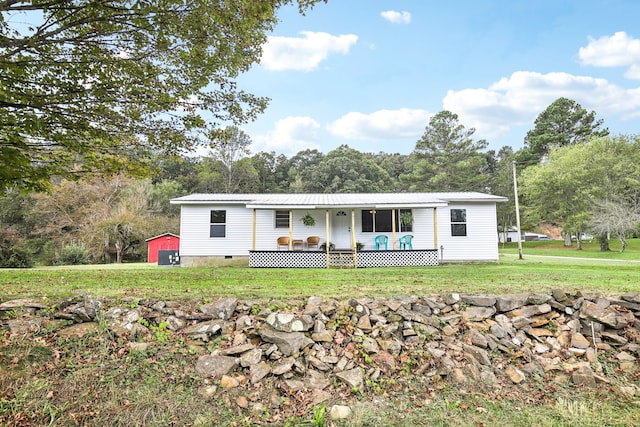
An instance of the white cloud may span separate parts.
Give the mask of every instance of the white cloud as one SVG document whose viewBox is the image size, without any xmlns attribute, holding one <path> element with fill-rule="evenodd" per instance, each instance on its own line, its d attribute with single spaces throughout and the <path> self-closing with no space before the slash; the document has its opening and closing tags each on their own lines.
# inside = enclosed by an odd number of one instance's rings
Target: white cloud
<svg viewBox="0 0 640 427">
<path fill-rule="evenodd" d="M 507 78 L 503 78 L 488 88 L 465 89 L 458 91 L 449 91 L 443 100 L 443 108 L 458 114 L 461 123 L 467 127 L 475 127 L 477 131 L 476 138 L 488 138 L 504 135 L 514 126 L 533 125 L 535 118 L 559 97 L 566 97 L 574 100 L 586 109 L 595 111 L 598 115 L 607 114 L 621 114 L 628 117 L 632 117 L 640 112 L 640 90 L 621 88 L 602 79 L 585 76 L 577 76 L 565 73 L 552 73 L 544 74 L 533 72 L 518 71 Z"/>
<path fill-rule="evenodd" d="M 640 80 L 640 64 L 634 64 L 629 68 L 625 74 L 625 78 L 636 80 Z"/>
<path fill-rule="evenodd" d="M 284 154 L 294 154 L 305 149 L 319 149 L 317 131 L 320 127 L 318 122 L 309 117 L 297 117 L 289 116 L 276 122 L 274 129 L 265 135 L 260 135 L 252 136 L 253 144 L 252 151 L 256 152 L 263 151 L 269 152 L 273 151 Z"/>
<path fill-rule="evenodd" d="M 388 11 L 384 11 L 379 14 L 388 21 L 395 24 L 409 24 L 411 21 L 411 13 L 404 11 L 400 12 L 391 10 Z"/>
<path fill-rule="evenodd" d="M 611 36 L 604 36 L 598 39 L 589 38 L 589 44 L 585 47 L 579 48 L 579 58 L 583 64 L 605 67 L 614 67 L 640 65 L 640 40 L 632 38 L 624 32 L 617 32 Z"/>
<path fill-rule="evenodd" d="M 385 140 L 390 139 L 395 140 L 407 138 L 417 138 L 422 134 L 431 114 L 425 110 L 404 108 L 397 110 L 381 110 L 368 114 L 351 111 L 327 126 L 328 131 L 336 136 L 349 139 L 360 140 Z"/>
<path fill-rule="evenodd" d="M 280 71 L 287 70 L 310 71 L 317 69 L 320 63 L 328 58 L 329 54 L 334 53 L 347 54 L 352 46 L 357 42 L 358 36 L 350 34 L 336 36 L 323 32 L 316 32 L 304 31 L 300 33 L 305 37 L 299 38 L 275 36 L 270 36 L 264 46 L 261 61 L 261 65 L 269 70 Z"/>
</svg>

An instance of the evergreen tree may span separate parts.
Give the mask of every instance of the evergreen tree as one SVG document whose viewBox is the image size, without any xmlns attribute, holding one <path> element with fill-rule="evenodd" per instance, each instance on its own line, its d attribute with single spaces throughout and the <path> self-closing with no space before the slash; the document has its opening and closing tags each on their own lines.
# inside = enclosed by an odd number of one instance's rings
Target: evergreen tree
<svg viewBox="0 0 640 427">
<path fill-rule="evenodd" d="M 435 115 L 431 118 L 423 136 L 417 142 L 413 154 L 416 160 L 412 173 L 403 177 L 404 181 L 410 182 L 410 191 L 486 191 L 489 183 L 487 174 L 488 168 L 487 155 L 481 151 L 487 149 L 488 143 L 484 140 L 476 141 L 472 139 L 475 129 L 471 128 L 467 129 L 459 123 L 457 114 L 445 110 Z"/>
</svg>

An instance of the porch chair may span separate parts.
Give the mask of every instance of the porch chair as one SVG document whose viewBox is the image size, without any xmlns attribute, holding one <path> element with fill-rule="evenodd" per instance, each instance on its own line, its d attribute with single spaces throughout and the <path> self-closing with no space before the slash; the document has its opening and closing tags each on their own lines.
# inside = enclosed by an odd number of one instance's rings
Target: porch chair
<svg viewBox="0 0 640 427">
<path fill-rule="evenodd" d="M 398 241 L 401 250 L 402 249 L 412 249 L 412 243 L 413 235 L 405 235 L 401 237 Z"/>
<path fill-rule="evenodd" d="M 280 249 L 281 246 L 285 246 L 288 251 L 289 247 L 289 237 L 283 236 L 278 238 L 277 239 L 277 250 L 281 250 Z"/>
<path fill-rule="evenodd" d="M 388 236 L 384 235 L 379 235 L 375 237 L 375 248 L 376 250 L 380 250 L 380 246 L 384 244 L 384 249 L 387 250 L 388 248 Z"/>
<path fill-rule="evenodd" d="M 320 238 L 319 236 L 311 236 L 307 238 L 307 249 L 309 250 L 313 247 L 314 247 L 318 250 L 319 250 L 319 246 Z"/>
</svg>

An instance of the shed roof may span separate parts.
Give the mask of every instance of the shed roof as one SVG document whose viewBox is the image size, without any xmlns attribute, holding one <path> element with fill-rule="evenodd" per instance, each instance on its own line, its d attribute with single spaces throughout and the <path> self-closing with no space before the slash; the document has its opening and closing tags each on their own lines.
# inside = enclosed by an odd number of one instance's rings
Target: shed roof
<svg viewBox="0 0 640 427">
<path fill-rule="evenodd" d="M 147 242 L 160 238 L 168 236 L 172 236 L 178 238 L 181 236 L 171 233 L 166 233 L 152 237 L 146 239 Z"/>
<path fill-rule="evenodd" d="M 264 209 L 283 209 L 344 208 L 367 207 L 385 208 L 438 207 L 445 206 L 452 202 L 506 202 L 508 198 L 477 192 L 444 192 L 440 193 L 319 193 L 311 194 L 305 193 L 283 194 L 193 194 L 173 199 L 169 203 L 181 205 L 191 204 L 208 205 L 224 205 L 237 204 L 244 205 L 249 208 Z"/>
</svg>

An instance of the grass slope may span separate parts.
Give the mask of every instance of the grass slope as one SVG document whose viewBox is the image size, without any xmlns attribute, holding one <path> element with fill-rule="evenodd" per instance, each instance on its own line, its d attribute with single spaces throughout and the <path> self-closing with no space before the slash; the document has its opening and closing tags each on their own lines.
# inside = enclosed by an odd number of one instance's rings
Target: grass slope
<svg viewBox="0 0 640 427">
<path fill-rule="evenodd" d="M 321 405 L 314 406 L 302 395 L 281 390 L 275 402 L 269 378 L 257 385 L 243 384 L 236 389 L 222 390 L 219 384 L 197 377 L 194 368 L 201 351 L 180 337 L 157 332 L 145 351 L 137 351 L 111 334 L 102 323 L 83 337 L 64 337 L 58 332 L 66 323 L 58 321 L 43 325 L 27 335 L 10 334 L 4 326 L 0 332 L 0 425 L 15 426 L 38 425 L 151 426 L 251 426 L 255 425 L 352 427 L 381 425 L 400 426 L 629 426 L 640 425 L 640 373 L 629 383 L 639 391 L 633 399 L 623 399 L 604 388 L 591 390 L 575 388 L 567 383 L 556 384 L 540 381 L 527 389 L 507 384 L 495 389 L 483 389 L 482 385 L 453 386 L 448 383 L 432 383 L 429 379 L 411 374 L 410 363 L 399 377 L 368 383 L 365 391 L 336 388 L 331 399 L 354 408 L 353 416 L 343 421 L 329 421 Z M 595 292 L 610 294 L 640 291 L 640 241 L 634 240 L 625 254 L 601 252 L 587 244 L 584 251 L 562 248 L 562 242 L 524 242 L 524 259 L 519 261 L 515 243 L 501 249 L 501 262 L 494 264 L 447 265 L 431 268 L 400 268 L 355 270 L 214 268 L 210 269 L 162 268 L 152 265 L 133 265 L 62 267 L 21 270 L 0 270 L 1 301 L 27 297 L 56 299 L 83 293 L 135 303 L 135 298 L 191 300 L 205 302 L 220 296 L 235 296 L 241 299 L 285 300 L 313 296 L 344 298 L 406 294 L 433 294 L 449 292 L 498 294 L 528 292 L 543 293 L 559 287 L 569 292 Z M 244 398 L 251 402 L 266 402 L 262 411 L 243 410 L 238 403 Z M 9 311 L 0 316 L 0 324 L 5 324 L 21 313 Z M 219 391 L 209 396 L 213 387 Z M 600 362 L 606 367 L 605 355 Z"/>
<path fill-rule="evenodd" d="M 524 242 L 524 260 L 518 260 L 516 244 L 510 244 L 501 250 L 501 262 L 478 264 L 447 264 L 436 267 L 409 268 L 339 269 L 257 269 L 232 267 L 226 268 L 182 268 L 160 267 L 148 264 L 126 264 L 120 265 L 53 267 L 23 270 L 11 269 L 0 270 L 0 282 L 2 286 L 2 299 L 25 297 L 61 298 L 80 293 L 86 293 L 101 297 L 120 298 L 132 297 L 145 298 L 202 300 L 223 296 L 233 296 L 244 299 L 263 298 L 272 299 L 306 298 L 310 296 L 333 297 L 390 296 L 401 294 L 437 294 L 450 292 L 506 294 L 511 293 L 548 292 L 557 287 L 570 292 L 577 291 L 616 294 L 638 291 L 640 280 L 640 239 L 633 239 L 628 250 L 622 254 L 618 252 L 599 253 L 593 244 L 580 251 L 562 246 L 560 241 Z"/>
</svg>

